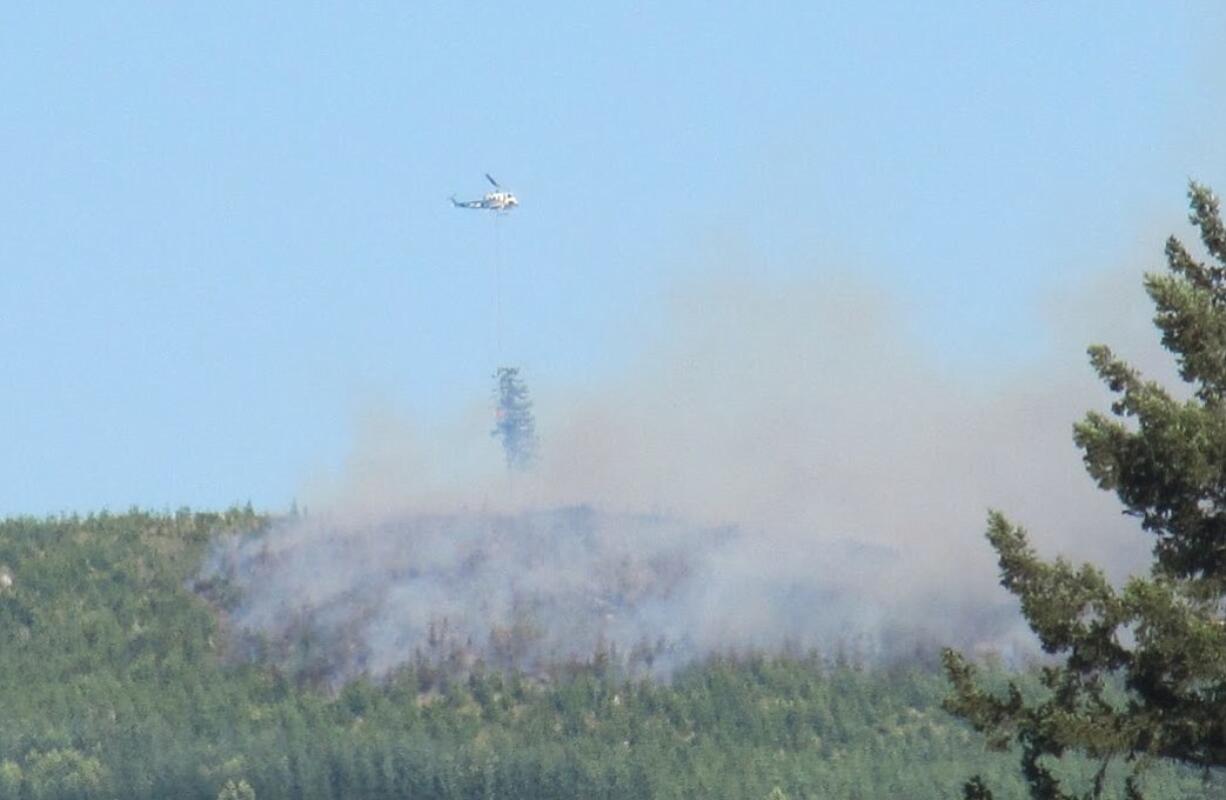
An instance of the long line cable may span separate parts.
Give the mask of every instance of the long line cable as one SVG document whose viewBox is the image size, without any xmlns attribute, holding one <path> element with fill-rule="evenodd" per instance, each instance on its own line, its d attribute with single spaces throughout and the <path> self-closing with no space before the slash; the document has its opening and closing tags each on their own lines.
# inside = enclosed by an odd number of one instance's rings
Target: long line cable
<svg viewBox="0 0 1226 800">
<path fill-rule="evenodd" d="M 495 315 L 495 346 L 496 356 L 501 366 L 503 337 L 502 260 L 501 229 L 499 212 L 494 212 L 494 281 L 496 314 Z"/>
</svg>

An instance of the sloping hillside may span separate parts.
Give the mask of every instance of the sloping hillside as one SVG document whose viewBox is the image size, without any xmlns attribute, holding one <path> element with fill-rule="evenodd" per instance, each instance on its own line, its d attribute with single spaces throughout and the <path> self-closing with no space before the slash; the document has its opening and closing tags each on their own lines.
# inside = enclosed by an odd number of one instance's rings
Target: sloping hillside
<svg viewBox="0 0 1226 800">
<path fill-rule="evenodd" d="M 219 634 L 221 601 L 192 591 L 213 537 L 260 531 L 268 520 L 246 509 L 217 513 L 140 513 L 0 522 L 0 633 L 0 800 L 68 798 L 215 798 L 219 796 L 270 798 L 689 798 L 693 797 L 764 798 L 777 788 L 789 798 L 949 798 L 971 771 L 986 772 L 1014 798 L 1024 795 L 1011 757 L 986 753 L 976 737 L 938 709 L 946 688 L 940 675 L 923 664 L 872 669 L 833 663 L 816 655 L 713 657 L 676 671 L 668 682 L 626 681 L 601 657 L 555 669 L 549 679 L 469 665 L 462 671 L 427 662 L 397 669 L 378 683 L 361 678 L 330 689 L 264 661 L 232 658 Z M 1196 775 L 1158 770 L 1151 777 L 1155 797 L 1208 797 Z"/>
</svg>

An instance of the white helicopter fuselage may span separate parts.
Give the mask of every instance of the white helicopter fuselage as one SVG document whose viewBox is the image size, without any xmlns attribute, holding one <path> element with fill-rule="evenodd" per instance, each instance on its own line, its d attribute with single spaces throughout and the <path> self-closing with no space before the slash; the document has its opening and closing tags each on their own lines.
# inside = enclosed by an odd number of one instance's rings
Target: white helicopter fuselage
<svg viewBox="0 0 1226 800">
<path fill-rule="evenodd" d="M 484 194 L 481 200 L 461 201 L 452 196 L 451 201 L 454 207 L 465 209 L 474 209 L 491 210 L 496 212 L 505 213 L 518 206 L 518 199 L 514 194 L 503 187 L 488 173 L 484 176 L 495 189 Z"/>
<path fill-rule="evenodd" d="M 508 210 L 518 205 L 518 201 L 513 193 L 505 191 L 493 191 L 485 194 L 483 200 L 485 207 L 493 210 L 502 211 Z"/>
</svg>

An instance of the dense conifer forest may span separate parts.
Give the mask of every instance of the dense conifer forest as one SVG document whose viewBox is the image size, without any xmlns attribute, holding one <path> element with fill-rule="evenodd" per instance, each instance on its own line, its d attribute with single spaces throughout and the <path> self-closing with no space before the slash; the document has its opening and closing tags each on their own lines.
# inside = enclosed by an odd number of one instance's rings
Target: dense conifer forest
<svg viewBox="0 0 1226 800">
<path fill-rule="evenodd" d="M 729 654 L 689 665 L 665 681 L 633 678 L 601 658 L 562 667 L 550 679 L 483 669 L 479 664 L 451 671 L 423 663 L 407 665 L 385 680 L 321 686 L 303 674 L 233 656 L 224 644 L 224 605 L 200 590 L 196 579 L 213 537 L 255 532 L 268 520 L 246 508 L 219 513 L 125 513 L 0 522 L 0 800 L 215 798 L 272 800 L 342 798 L 942 798 L 956 797 L 968 772 L 988 776 L 1003 798 L 1026 796 L 1013 754 L 986 751 L 982 738 L 940 709 L 950 687 L 929 661 L 875 666 L 817 654 Z M 1162 766 L 1150 770 L 1146 785 L 1153 797 L 1190 798 L 1213 796 L 1199 775 Z M 1090 780 L 1089 766 L 1075 762 L 1069 768 Z"/>
</svg>

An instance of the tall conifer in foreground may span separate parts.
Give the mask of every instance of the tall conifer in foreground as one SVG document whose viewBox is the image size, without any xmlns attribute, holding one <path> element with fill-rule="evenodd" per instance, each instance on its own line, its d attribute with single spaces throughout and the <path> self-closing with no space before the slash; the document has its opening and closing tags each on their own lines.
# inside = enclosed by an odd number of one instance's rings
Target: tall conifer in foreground
<svg viewBox="0 0 1226 800">
<path fill-rule="evenodd" d="M 1133 578 L 1117 590 L 1095 566 L 1040 560 L 1023 530 L 997 512 L 990 513 L 987 537 L 998 554 L 1003 586 L 1019 598 L 1024 615 L 1046 652 L 1064 657 L 1062 664 L 1043 669 L 1044 697 L 1030 698 L 1012 683 L 1004 696 L 983 689 L 974 669 L 959 653 L 945 652 L 945 667 L 954 689 L 945 707 L 987 735 L 989 745 L 1002 749 L 1015 742 L 1021 747 L 1021 767 L 1032 797 L 1055 800 L 1119 795 L 1108 767 L 1114 760 L 1128 764 L 1122 790 L 1132 800 L 1143 797 L 1141 771 L 1153 761 L 1168 760 L 1204 768 L 1208 779 L 1226 764 L 1226 307 L 1226 234 L 1215 195 L 1196 183 L 1190 185 L 1191 220 L 1198 228 L 1210 261 L 1202 264 L 1174 236 L 1166 242 L 1167 272 L 1145 277 L 1145 289 L 1158 308 L 1154 320 L 1193 394 L 1181 401 L 1100 346 L 1089 348 L 1092 365 L 1116 397 L 1110 415 L 1091 412 L 1073 429 L 1088 471 L 1101 488 L 1115 491 L 1126 510 L 1156 539 L 1150 576 Z M 1095 777 L 1077 793 L 1060 779 L 1058 761 L 1067 751 L 1084 753 L 1101 765 Z M 977 777 L 963 787 L 966 798 L 991 798 L 990 789 Z"/>
</svg>

